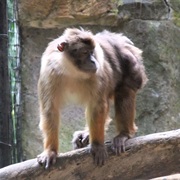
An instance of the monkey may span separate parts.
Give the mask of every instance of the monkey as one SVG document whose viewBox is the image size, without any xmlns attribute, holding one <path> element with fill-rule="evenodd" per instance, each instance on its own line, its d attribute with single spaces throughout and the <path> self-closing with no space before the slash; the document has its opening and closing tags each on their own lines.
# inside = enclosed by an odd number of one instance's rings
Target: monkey
<svg viewBox="0 0 180 180">
<path fill-rule="evenodd" d="M 137 130 L 135 123 L 136 103 L 136 96 L 138 91 L 143 88 L 147 81 L 147 77 L 143 63 L 142 52 L 139 48 L 135 47 L 132 41 L 121 33 L 115 33 L 105 30 L 99 33 L 95 34 L 88 30 L 73 28 L 67 28 L 61 36 L 49 43 L 41 58 L 41 66 L 38 84 L 38 91 L 40 115 L 40 128 L 43 134 L 44 144 L 44 150 L 37 158 L 38 163 L 48 168 L 55 163 L 58 153 L 58 135 L 60 124 L 60 113 L 62 108 L 69 102 L 74 101 L 85 106 L 85 113 L 88 129 L 76 134 L 73 140 L 75 148 L 85 147 L 90 142 L 90 150 L 95 164 L 100 166 L 104 165 L 108 155 L 104 142 L 105 125 L 109 117 L 109 112 L 110 100 L 114 100 L 115 118 L 117 131 L 117 135 L 113 140 L 114 151 L 119 154 L 125 150 L 125 142 L 134 135 Z"/>
</svg>

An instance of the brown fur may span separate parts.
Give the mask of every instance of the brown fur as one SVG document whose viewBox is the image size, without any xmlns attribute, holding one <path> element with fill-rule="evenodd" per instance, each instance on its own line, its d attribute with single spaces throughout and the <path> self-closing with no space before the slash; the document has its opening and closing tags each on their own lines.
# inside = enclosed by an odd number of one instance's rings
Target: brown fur
<svg viewBox="0 0 180 180">
<path fill-rule="evenodd" d="M 124 143 L 128 138 L 133 136 L 137 129 L 134 122 L 135 116 L 135 103 L 137 91 L 144 86 L 147 80 L 141 56 L 142 51 L 133 45 L 133 43 L 126 37 L 121 34 L 110 33 L 107 30 L 94 36 L 91 32 L 77 29 L 67 29 L 62 36 L 56 39 L 49 44 L 42 57 L 41 71 L 38 85 L 38 89 L 40 109 L 40 115 L 41 119 L 40 124 L 41 129 L 44 135 L 44 152 L 38 156 L 38 162 L 45 165 L 47 167 L 55 161 L 58 150 L 59 111 L 69 100 L 73 100 L 86 106 L 86 117 L 90 135 L 91 151 L 96 164 L 103 165 L 107 155 L 104 145 L 104 128 L 106 120 L 110 118 L 108 117 L 109 107 L 109 99 L 113 97 L 115 102 L 115 117 L 118 135 L 114 139 L 114 146 L 116 153 L 120 153 L 121 149 L 124 148 Z M 82 143 L 77 141 L 82 134 L 76 137 L 74 141 L 76 143 Z M 58 49 L 62 50 L 61 53 Z"/>
</svg>

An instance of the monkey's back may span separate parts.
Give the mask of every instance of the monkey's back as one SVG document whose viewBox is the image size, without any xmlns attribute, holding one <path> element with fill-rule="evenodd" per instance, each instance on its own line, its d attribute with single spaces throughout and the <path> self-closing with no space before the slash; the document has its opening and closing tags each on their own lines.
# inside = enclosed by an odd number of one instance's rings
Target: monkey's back
<svg viewBox="0 0 180 180">
<path fill-rule="evenodd" d="M 139 48 L 135 47 L 132 41 L 122 34 L 120 33 L 113 33 L 105 30 L 105 31 L 99 33 L 95 35 L 95 41 L 99 43 L 104 52 L 105 60 L 113 70 L 113 76 L 115 81 L 118 85 L 124 83 L 126 84 L 133 89 L 138 89 L 142 88 L 147 81 L 147 76 L 146 78 L 145 70 L 142 59 L 142 52 Z"/>
</svg>

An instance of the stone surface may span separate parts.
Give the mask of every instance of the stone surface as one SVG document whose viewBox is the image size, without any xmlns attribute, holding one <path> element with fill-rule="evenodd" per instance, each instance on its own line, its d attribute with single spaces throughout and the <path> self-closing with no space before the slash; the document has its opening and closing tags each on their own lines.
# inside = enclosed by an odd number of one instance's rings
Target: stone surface
<svg viewBox="0 0 180 180">
<path fill-rule="evenodd" d="M 172 22 L 168 21 L 153 21 L 133 20 L 125 25 L 124 30 L 136 43 L 143 51 L 144 61 L 149 79 L 148 85 L 145 88 L 142 94 L 139 94 L 138 100 L 138 104 L 137 109 L 141 111 L 137 111 L 137 121 L 140 128 L 139 133 L 150 133 L 154 132 L 165 131 L 169 129 L 175 129 L 180 127 L 180 70 L 179 72 L 180 66 L 180 29 L 175 26 Z"/>
<path fill-rule="evenodd" d="M 98 0 L 100 1 L 90 0 L 86 1 L 80 0 L 72 0 L 68 1 L 64 0 L 58 1 L 60 0 L 50 0 L 46 1 L 42 0 L 30 0 L 32 1 L 24 0 L 19 0 L 18 8 L 20 23 L 23 26 L 42 28 L 61 28 L 72 25 L 78 25 L 76 24 L 82 25 L 86 24 L 101 25 L 109 25 L 116 24 L 117 14 L 118 0 Z"/>
<path fill-rule="evenodd" d="M 19 21 L 20 21 L 22 49 L 21 57 L 22 61 L 22 90 L 23 102 L 22 141 L 23 145 L 24 159 L 28 159 L 34 157 L 42 151 L 42 138 L 38 127 L 39 119 L 37 89 L 37 83 L 39 75 L 40 61 L 41 56 L 48 42 L 60 35 L 63 31 L 65 27 L 72 25 L 76 27 L 80 25 L 85 28 L 92 30 L 94 33 L 106 29 L 116 32 L 122 32 L 132 40 L 135 44 L 143 50 L 144 61 L 149 79 L 147 86 L 139 94 L 137 100 L 137 112 L 136 121 L 139 128 L 137 135 L 170 130 L 180 128 L 180 53 L 179 2 L 171 0 L 132 0 L 106 1 L 102 0 L 96 1 L 93 0 L 85 1 L 72 0 L 68 1 L 48 0 L 50 1 L 34 0 L 30 1 L 26 0 L 19 0 L 18 3 Z M 61 124 L 62 124 L 60 134 L 61 141 L 60 147 L 61 153 L 71 149 L 71 141 L 72 135 L 75 130 L 82 129 L 85 123 L 83 109 L 72 105 L 66 108 L 63 112 Z M 107 139 L 111 139 L 114 134 L 115 129 L 112 121 L 109 131 L 107 135 Z"/>
<path fill-rule="evenodd" d="M 164 0 L 124 0 L 122 5 L 118 7 L 119 13 L 119 19 L 129 20 L 132 19 L 152 20 L 164 20 L 168 19 L 169 15 L 169 5 L 168 7 Z"/>
<path fill-rule="evenodd" d="M 169 0 L 168 3 L 168 4 L 171 9 L 171 13 L 172 11 L 171 17 L 175 25 L 179 26 L 180 28 L 180 1 Z"/>
<path fill-rule="evenodd" d="M 20 22 L 21 26 L 24 26 L 40 28 L 63 28 L 67 26 L 78 25 L 97 25 L 112 26 L 116 26 L 123 21 L 126 21 L 132 19 L 158 20 L 167 20 L 170 16 L 170 6 L 177 11 L 176 17 L 178 13 L 178 8 L 174 0 L 170 1 L 170 4 L 167 4 L 166 0 L 105 0 L 101 0 L 97 1 L 93 0 L 86 1 L 72 0 L 68 1 L 64 0 L 59 1 L 57 0 L 48 0 L 50 1 L 36 0 L 28 1 L 20 0 L 18 6 L 18 10 Z"/>
</svg>

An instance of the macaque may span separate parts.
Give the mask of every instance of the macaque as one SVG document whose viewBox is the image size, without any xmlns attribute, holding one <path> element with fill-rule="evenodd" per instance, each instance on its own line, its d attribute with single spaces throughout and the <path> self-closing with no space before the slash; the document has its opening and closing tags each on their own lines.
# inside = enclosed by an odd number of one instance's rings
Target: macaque
<svg viewBox="0 0 180 180">
<path fill-rule="evenodd" d="M 85 147 L 90 142 L 90 151 L 96 165 L 103 165 L 107 157 L 107 152 L 104 143 L 105 124 L 109 117 L 109 112 L 110 100 L 114 100 L 115 115 L 115 119 L 117 130 L 117 135 L 113 140 L 114 151 L 119 154 L 125 150 L 125 141 L 133 136 L 137 129 L 134 121 L 135 119 L 136 93 L 146 84 L 147 80 L 144 66 L 142 60 L 142 51 L 136 47 L 128 38 L 121 34 L 112 33 L 108 31 L 104 31 L 94 35 L 89 31 L 81 30 L 74 28 L 68 28 L 64 31 L 63 35 L 49 43 L 49 44 L 42 56 L 40 75 L 38 85 L 38 91 L 40 110 L 40 129 L 42 130 L 44 139 L 44 150 L 37 158 L 38 162 L 48 168 L 50 165 L 55 163 L 58 152 L 58 137 L 60 122 L 60 111 L 69 100 L 74 100 L 78 103 L 85 105 L 86 109 L 85 113 L 88 129 L 75 134 L 73 141 L 75 148 Z"/>
</svg>

